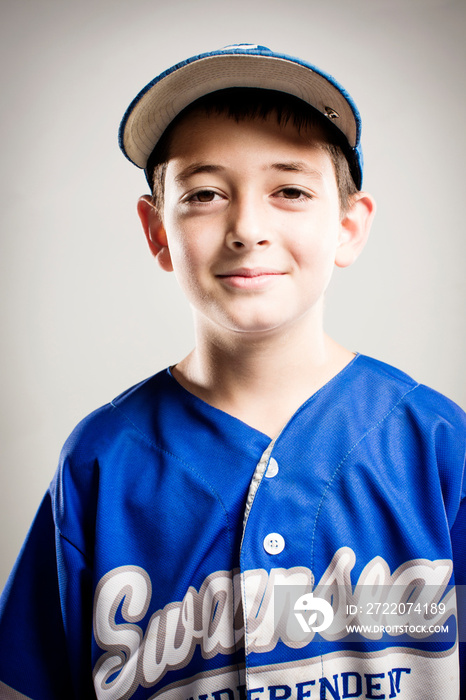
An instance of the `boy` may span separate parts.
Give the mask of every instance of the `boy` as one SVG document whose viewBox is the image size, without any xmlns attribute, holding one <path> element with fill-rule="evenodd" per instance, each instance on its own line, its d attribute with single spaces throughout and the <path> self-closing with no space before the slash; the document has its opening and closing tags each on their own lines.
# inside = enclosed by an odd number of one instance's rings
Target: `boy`
<svg viewBox="0 0 466 700">
<path fill-rule="evenodd" d="M 304 62 L 252 45 L 238 45 L 189 59 L 156 78 L 132 102 L 121 124 L 121 147 L 128 158 L 146 171 L 153 195 L 140 198 L 138 212 L 150 248 L 163 270 L 174 271 L 194 311 L 196 348 L 177 365 L 134 387 L 80 423 L 66 444 L 59 467 L 2 598 L 1 698 L 62 698 L 216 700 L 386 698 L 434 700 L 459 697 L 459 650 L 452 583 L 463 584 L 465 415 L 448 400 L 387 365 L 346 350 L 324 335 L 323 298 L 334 265 L 349 266 L 363 249 L 374 213 L 373 197 L 361 191 L 360 117 L 350 97 L 334 80 Z"/>
</svg>

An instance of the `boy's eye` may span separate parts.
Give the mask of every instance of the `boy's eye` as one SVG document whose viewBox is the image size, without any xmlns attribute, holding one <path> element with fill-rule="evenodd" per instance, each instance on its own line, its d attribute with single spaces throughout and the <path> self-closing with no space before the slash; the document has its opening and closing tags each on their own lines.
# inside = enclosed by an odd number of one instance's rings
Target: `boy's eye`
<svg viewBox="0 0 466 700">
<path fill-rule="evenodd" d="M 287 187 L 280 190 L 279 195 L 287 199 L 298 199 L 302 197 L 309 197 L 309 195 L 302 190 L 294 187 Z"/>
<path fill-rule="evenodd" d="M 203 190 L 196 192 L 189 197 L 187 201 L 193 201 L 195 202 L 206 203 L 214 201 L 215 198 L 219 196 L 216 192 L 209 190 Z"/>
</svg>

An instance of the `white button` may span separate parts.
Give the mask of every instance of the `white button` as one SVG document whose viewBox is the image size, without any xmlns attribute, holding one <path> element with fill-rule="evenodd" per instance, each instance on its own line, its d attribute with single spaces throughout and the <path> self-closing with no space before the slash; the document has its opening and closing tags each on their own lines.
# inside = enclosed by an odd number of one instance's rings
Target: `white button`
<svg viewBox="0 0 466 700">
<path fill-rule="evenodd" d="M 285 542 L 283 537 L 278 533 L 269 533 L 265 538 L 263 544 L 264 548 L 266 552 L 273 555 L 282 552 L 285 546 Z"/>
<path fill-rule="evenodd" d="M 276 476 L 279 470 L 278 464 L 276 460 L 272 457 L 269 462 L 267 470 L 265 474 L 266 478 L 272 478 Z"/>
</svg>

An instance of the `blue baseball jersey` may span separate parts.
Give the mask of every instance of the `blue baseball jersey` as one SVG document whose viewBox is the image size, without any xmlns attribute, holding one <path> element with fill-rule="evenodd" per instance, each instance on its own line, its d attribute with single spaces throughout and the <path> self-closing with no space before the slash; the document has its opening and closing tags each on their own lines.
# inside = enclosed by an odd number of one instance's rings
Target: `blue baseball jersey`
<svg viewBox="0 0 466 700">
<path fill-rule="evenodd" d="M 466 425 L 464 412 L 449 400 L 388 365 L 359 354 L 343 370 L 304 403 L 274 439 L 189 394 L 166 369 L 119 396 L 81 422 L 65 444 L 57 472 L 39 510 L 1 599 L 0 698 L 43 700 L 97 698 L 101 700 L 244 700 L 382 698 L 404 700 L 458 700 L 462 649 L 454 584 L 466 585 L 465 547 L 466 513 L 464 475 Z"/>
</svg>

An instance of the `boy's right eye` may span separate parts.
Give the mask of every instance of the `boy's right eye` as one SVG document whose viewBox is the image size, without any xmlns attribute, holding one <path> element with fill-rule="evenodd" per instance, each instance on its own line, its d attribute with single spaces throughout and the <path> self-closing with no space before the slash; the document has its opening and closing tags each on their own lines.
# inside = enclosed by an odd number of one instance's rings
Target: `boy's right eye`
<svg viewBox="0 0 466 700">
<path fill-rule="evenodd" d="M 218 193 L 214 191 L 205 189 L 207 190 L 202 190 L 198 191 L 187 197 L 186 201 L 191 202 L 208 203 L 214 201 L 215 197 L 219 197 Z"/>
</svg>

